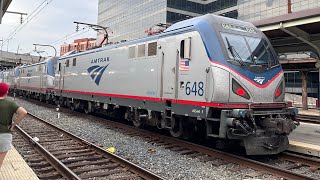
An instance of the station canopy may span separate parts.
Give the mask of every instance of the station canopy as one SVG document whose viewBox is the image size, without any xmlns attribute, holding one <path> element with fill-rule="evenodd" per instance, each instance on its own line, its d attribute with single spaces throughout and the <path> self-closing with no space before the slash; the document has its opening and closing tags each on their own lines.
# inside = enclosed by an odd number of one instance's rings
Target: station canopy
<svg viewBox="0 0 320 180">
<path fill-rule="evenodd" d="M 3 15 L 4 15 L 12 1 L 13 0 L 0 0 L 0 23 L 1 25 Z"/>
<path fill-rule="evenodd" d="M 315 9 L 310 9 L 287 14 L 258 21 L 252 23 L 256 26 L 269 38 L 273 46 L 278 54 L 289 53 L 306 52 L 310 52 L 310 58 L 304 60 L 300 59 L 282 60 L 283 65 L 287 64 L 288 69 L 316 70 L 315 64 L 319 62 L 320 56 L 320 8 L 313 8 Z"/>
</svg>

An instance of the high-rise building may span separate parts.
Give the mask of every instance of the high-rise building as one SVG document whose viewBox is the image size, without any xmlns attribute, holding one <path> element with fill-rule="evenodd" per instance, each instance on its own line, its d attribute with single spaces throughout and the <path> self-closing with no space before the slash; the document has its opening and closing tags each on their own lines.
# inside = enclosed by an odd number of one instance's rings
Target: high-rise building
<svg viewBox="0 0 320 180">
<path fill-rule="evenodd" d="M 212 13 L 251 22 L 260 20 L 285 14 L 289 12 L 295 12 L 313 8 L 320 7 L 320 0 L 99 0 L 98 11 L 98 24 L 105 27 L 109 27 L 109 42 L 114 42 L 124 40 L 129 40 L 146 36 L 148 34 L 147 30 L 160 23 L 165 24 L 171 24 L 182 20 L 209 13 Z"/>
</svg>

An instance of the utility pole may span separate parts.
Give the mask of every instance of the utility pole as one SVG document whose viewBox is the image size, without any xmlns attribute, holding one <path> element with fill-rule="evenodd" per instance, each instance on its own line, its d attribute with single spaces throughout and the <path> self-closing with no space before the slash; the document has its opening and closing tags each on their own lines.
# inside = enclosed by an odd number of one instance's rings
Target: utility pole
<svg viewBox="0 0 320 180">
<path fill-rule="evenodd" d="M 6 13 L 16 14 L 20 15 L 20 24 L 24 23 L 23 22 L 23 15 L 27 15 L 27 13 L 24 13 L 12 11 L 6 11 Z"/>
<path fill-rule="evenodd" d="M 17 51 L 17 55 L 19 51 L 19 46 L 18 44 Z"/>
<path fill-rule="evenodd" d="M 78 26 L 79 24 L 86 25 L 87 25 L 94 30 L 98 32 L 102 30 L 106 31 L 105 32 L 105 35 L 103 40 L 102 41 L 99 45 L 98 47 L 102 46 L 102 45 L 105 40 L 107 44 L 108 42 L 108 37 L 109 37 L 107 29 L 110 27 L 104 27 L 99 25 L 86 23 L 80 22 L 75 22 L 77 21 L 73 22 L 77 24 L 76 29 L 77 31 L 79 27 Z"/>
<path fill-rule="evenodd" d="M 3 37 L 0 41 L 2 42 L 1 47 L 1 60 L 2 58 L 2 54 L 3 42 Z"/>
<path fill-rule="evenodd" d="M 8 41 L 7 44 L 7 52 L 9 52 L 8 49 L 10 40 L 14 38 L 10 38 L 6 40 Z"/>
</svg>

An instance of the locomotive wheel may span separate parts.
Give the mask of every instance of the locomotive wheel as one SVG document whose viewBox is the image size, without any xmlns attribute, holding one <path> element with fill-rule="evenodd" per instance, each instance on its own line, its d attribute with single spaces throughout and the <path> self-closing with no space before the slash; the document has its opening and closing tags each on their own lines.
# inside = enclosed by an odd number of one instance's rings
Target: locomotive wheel
<svg viewBox="0 0 320 180">
<path fill-rule="evenodd" d="M 134 112 L 134 117 L 132 119 L 133 125 L 136 127 L 141 128 L 143 126 L 143 122 L 142 122 L 140 117 L 139 119 L 139 115 L 140 115 L 137 109 L 135 109 Z"/>
<path fill-rule="evenodd" d="M 90 112 L 89 109 L 88 105 L 85 105 L 83 110 L 85 114 L 91 114 L 95 112 L 96 111 L 92 108 Z"/>
<path fill-rule="evenodd" d="M 77 110 L 76 109 L 74 104 L 72 104 L 74 103 L 70 104 L 70 109 L 73 111 Z"/>
<path fill-rule="evenodd" d="M 92 112 L 89 111 L 89 107 L 88 102 L 84 101 L 82 101 L 81 104 L 82 109 L 85 114 L 89 114 Z"/>
<path fill-rule="evenodd" d="M 42 95 L 39 95 L 39 101 L 42 102 L 43 100 L 43 99 Z"/>
<path fill-rule="evenodd" d="M 135 119 L 132 121 L 134 126 L 139 128 L 142 127 L 142 123 L 140 119 L 136 120 Z"/>
<path fill-rule="evenodd" d="M 179 138 L 183 136 L 183 129 L 182 120 L 176 117 L 177 118 L 172 118 L 172 129 L 170 129 L 170 135 L 176 138 Z"/>
</svg>

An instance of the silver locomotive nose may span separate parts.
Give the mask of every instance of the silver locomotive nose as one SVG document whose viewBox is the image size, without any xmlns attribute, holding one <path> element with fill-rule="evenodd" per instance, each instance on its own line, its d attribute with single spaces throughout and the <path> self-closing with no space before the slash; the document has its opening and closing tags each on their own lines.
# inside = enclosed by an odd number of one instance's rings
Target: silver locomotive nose
<svg viewBox="0 0 320 180">
<path fill-rule="evenodd" d="M 295 119 L 298 112 L 296 108 L 284 108 L 281 112 L 278 110 L 266 110 L 262 111 L 258 109 L 235 109 L 226 111 L 222 117 L 225 118 L 221 121 L 226 122 L 221 124 L 220 129 L 225 130 L 228 139 L 238 139 L 243 141 L 244 148 L 245 148 L 248 155 L 263 154 L 275 154 L 280 152 L 286 149 L 289 145 L 287 135 L 291 133 L 299 124 Z"/>
</svg>

